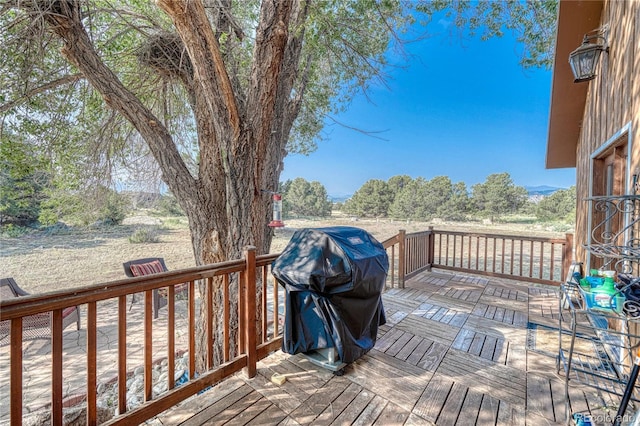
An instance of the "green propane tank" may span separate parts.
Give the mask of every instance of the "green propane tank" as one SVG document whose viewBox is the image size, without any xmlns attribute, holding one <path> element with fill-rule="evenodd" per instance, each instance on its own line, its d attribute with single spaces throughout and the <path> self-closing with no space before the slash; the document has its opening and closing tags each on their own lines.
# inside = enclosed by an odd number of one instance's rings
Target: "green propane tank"
<svg viewBox="0 0 640 426">
<path fill-rule="evenodd" d="M 603 284 L 597 287 L 592 287 L 591 292 L 593 295 L 593 299 L 594 305 L 602 308 L 611 309 L 616 309 L 616 298 L 611 296 L 614 296 L 617 292 L 614 281 L 613 277 L 605 277 Z"/>
</svg>

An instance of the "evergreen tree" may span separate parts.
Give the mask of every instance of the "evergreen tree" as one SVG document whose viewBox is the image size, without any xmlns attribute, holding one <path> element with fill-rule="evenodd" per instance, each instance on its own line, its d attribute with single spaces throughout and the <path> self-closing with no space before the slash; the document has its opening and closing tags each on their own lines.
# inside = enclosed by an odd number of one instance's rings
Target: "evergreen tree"
<svg viewBox="0 0 640 426">
<path fill-rule="evenodd" d="M 7 133 L 2 135 L 0 142 L 0 225 L 11 224 L 22 226 L 30 225 L 37 221 L 39 216 L 42 202 L 45 197 L 45 190 L 50 181 L 49 175 L 45 170 L 46 163 L 34 152 L 32 145 L 20 140 L 17 136 Z"/>
<path fill-rule="evenodd" d="M 390 189 L 393 193 L 394 197 L 406 186 L 410 184 L 414 180 L 410 176 L 406 175 L 397 175 L 390 178 L 387 182 Z"/>
<path fill-rule="evenodd" d="M 396 194 L 393 202 L 390 208 L 390 215 L 395 218 L 400 219 L 417 219 L 418 196 L 421 187 L 425 185 L 425 181 L 423 177 L 419 177 L 406 183 Z"/>
<path fill-rule="evenodd" d="M 318 181 L 309 182 L 304 179 L 299 177 L 282 185 L 285 190 L 283 193 L 283 207 L 285 215 L 289 217 L 301 216 L 324 217 L 330 216 L 331 212 L 331 202 L 328 198 L 327 192 L 324 186 Z"/>
<path fill-rule="evenodd" d="M 469 211 L 469 205 L 470 201 L 465 182 L 458 182 L 452 186 L 450 195 L 441 208 L 439 212 L 440 217 L 447 220 L 463 220 Z"/>
<path fill-rule="evenodd" d="M 513 182 L 509 174 L 505 172 L 488 176 L 485 182 L 481 184 L 477 184 L 472 187 L 472 201 L 477 211 L 489 217 L 493 220 L 502 215 L 516 213 L 524 206 L 527 200 L 527 192 L 524 187 L 516 186 Z"/>
<path fill-rule="evenodd" d="M 544 221 L 559 220 L 571 222 L 575 221 L 576 207 L 576 187 L 573 186 L 567 189 L 558 190 L 549 196 L 542 199 L 538 204 L 536 208 L 536 215 L 538 219 Z"/>
<path fill-rule="evenodd" d="M 390 206 L 393 201 L 393 192 L 385 181 L 377 179 L 371 179 L 364 184 L 348 201 L 346 204 L 349 212 L 364 217 L 387 217 Z"/>
</svg>

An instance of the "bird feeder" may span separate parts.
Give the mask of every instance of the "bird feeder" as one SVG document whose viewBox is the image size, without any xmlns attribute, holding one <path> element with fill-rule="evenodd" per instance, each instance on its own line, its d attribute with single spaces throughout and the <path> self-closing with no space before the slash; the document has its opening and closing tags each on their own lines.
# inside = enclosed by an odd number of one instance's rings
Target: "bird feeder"
<svg viewBox="0 0 640 426">
<path fill-rule="evenodd" d="M 273 203 L 273 216 L 271 221 L 268 225 L 269 227 L 276 228 L 284 227 L 285 226 L 282 220 L 282 196 L 277 193 L 273 193 L 272 197 Z"/>
</svg>

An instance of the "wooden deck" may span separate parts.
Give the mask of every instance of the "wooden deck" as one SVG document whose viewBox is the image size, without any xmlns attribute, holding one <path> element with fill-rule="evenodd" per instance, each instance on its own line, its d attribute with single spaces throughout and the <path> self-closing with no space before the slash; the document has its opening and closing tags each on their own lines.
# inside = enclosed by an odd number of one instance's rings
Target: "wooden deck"
<svg viewBox="0 0 640 426">
<path fill-rule="evenodd" d="M 165 412 L 148 423 L 156 425 L 250 424 L 255 425 L 345 425 L 434 425 L 539 425 L 565 423 L 564 381 L 555 368 L 558 343 L 558 296 L 556 288 L 513 281 L 440 272 L 421 273 L 407 282 L 407 288 L 390 290 L 383 295 L 387 324 L 381 327 L 375 348 L 366 355 L 347 367 L 342 377 L 317 367 L 301 355 L 290 356 L 279 351 L 259 363 L 258 374 L 253 380 L 239 374 Z M 591 414 L 595 424 L 606 424 L 608 403 L 592 390 L 571 386 L 571 411 Z M 273 373 L 285 374 L 288 380 L 280 387 L 269 381 Z"/>
</svg>

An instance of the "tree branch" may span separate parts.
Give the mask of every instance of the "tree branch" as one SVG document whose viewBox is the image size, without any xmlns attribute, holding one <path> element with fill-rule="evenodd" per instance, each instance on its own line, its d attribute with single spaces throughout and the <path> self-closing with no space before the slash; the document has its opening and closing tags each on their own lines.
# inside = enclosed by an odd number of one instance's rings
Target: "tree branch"
<svg viewBox="0 0 640 426">
<path fill-rule="evenodd" d="M 203 5 L 200 0 L 181 2 L 170 0 L 156 0 L 159 7 L 165 11 L 172 20 L 186 48 L 194 68 L 194 82 L 201 92 L 207 94 L 217 94 L 218 96 L 209 96 L 206 100 L 211 117 L 216 123 L 216 127 L 223 129 L 228 128 L 230 132 L 218 132 L 219 138 L 218 142 L 226 144 L 222 137 L 223 134 L 234 134 L 234 139 L 239 136 L 241 120 L 234 92 L 214 33 L 209 22 Z M 226 116 L 229 120 L 222 120 L 219 118 Z"/>
<path fill-rule="evenodd" d="M 53 32 L 63 40 L 65 46 L 60 50 L 64 56 L 79 69 L 94 89 L 102 95 L 106 103 L 125 117 L 136 129 L 145 140 L 159 165 L 170 189 L 177 197 L 180 193 L 186 197 L 195 197 L 195 182 L 179 153 L 171 135 L 159 119 L 131 92 L 123 84 L 113 72 L 102 60 L 96 51 L 82 23 L 81 2 L 77 0 L 53 1 L 47 10 L 34 10 L 25 3 L 24 10 L 31 15 L 43 18 Z"/>
<path fill-rule="evenodd" d="M 74 83 L 83 78 L 83 74 L 72 74 L 60 78 L 47 83 L 41 86 L 31 89 L 18 98 L 1 105 L 0 106 L 0 115 L 28 100 L 32 97 L 64 85 Z"/>
</svg>

